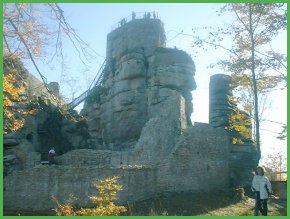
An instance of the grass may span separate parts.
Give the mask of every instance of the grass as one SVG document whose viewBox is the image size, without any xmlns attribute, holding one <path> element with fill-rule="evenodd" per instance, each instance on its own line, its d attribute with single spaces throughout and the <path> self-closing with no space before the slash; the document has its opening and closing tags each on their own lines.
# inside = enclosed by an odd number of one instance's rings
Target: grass
<svg viewBox="0 0 290 219">
<path fill-rule="evenodd" d="M 251 198 L 247 197 L 246 198 L 246 199 L 231 205 L 211 211 L 208 212 L 204 214 L 199 215 L 201 216 L 253 216 L 253 215 L 255 200 Z M 287 211 L 286 200 L 282 200 L 276 197 L 272 197 L 268 202 L 268 216 L 285 216 L 287 215 Z"/>
<path fill-rule="evenodd" d="M 189 193 L 169 194 L 166 196 L 161 196 L 157 198 L 129 204 L 128 206 L 128 213 L 125 215 L 152 216 L 160 215 L 158 216 L 204 216 L 253 216 L 255 200 L 249 197 L 239 198 L 229 192 L 216 192 L 200 195 Z M 277 197 L 272 197 L 268 202 L 268 209 L 269 207 L 268 216 L 287 216 L 287 209 L 286 200 L 282 200 Z"/>
<path fill-rule="evenodd" d="M 211 211 L 208 212 L 204 214 L 199 215 L 202 216 L 253 216 L 253 207 L 255 202 L 254 199 L 246 199 L 248 200 L 243 200 L 237 203 L 221 208 Z"/>
<path fill-rule="evenodd" d="M 226 191 L 218 191 L 214 193 L 204 193 L 200 194 L 190 193 L 171 193 L 155 198 L 133 203 L 127 204 L 128 212 L 123 215 L 154 216 L 225 216 L 252 216 L 254 208 L 254 199 L 250 197 L 245 197 L 244 199 L 238 198 L 232 192 Z M 287 201 L 274 196 L 268 202 L 269 211 L 268 216 L 287 216 Z M 52 211 L 42 212 L 4 211 L 4 215 L 22 215 L 20 216 L 29 215 L 53 215 Z"/>
</svg>

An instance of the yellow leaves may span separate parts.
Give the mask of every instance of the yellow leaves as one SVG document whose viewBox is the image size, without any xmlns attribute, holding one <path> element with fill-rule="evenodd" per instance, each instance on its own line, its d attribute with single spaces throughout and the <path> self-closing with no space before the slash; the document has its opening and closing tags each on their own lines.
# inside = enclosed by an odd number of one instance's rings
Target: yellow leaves
<svg viewBox="0 0 290 219">
<path fill-rule="evenodd" d="M 7 74 L 4 74 L 3 79 L 3 102 L 4 124 L 4 134 L 15 131 L 23 127 L 25 121 L 23 117 L 22 119 L 22 116 L 34 114 L 37 110 L 36 109 L 30 110 L 28 110 L 18 109 L 17 104 L 27 104 L 27 101 L 23 99 L 23 96 L 25 89 L 21 84 L 17 82 L 17 78 L 15 73 L 14 72 L 10 70 Z"/>
<path fill-rule="evenodd" d="M 252 136 L 250 125 L 251 127 L 251 121 L 247 115 L 238 109 L 237 109 L 232 113 L 231 114 L 229 120 L 229 130 L 238 132 L 240 134 L 241 138 L 236 138 L 235 136 L 232 140 L 232 143 L 235 144 L 243 144 L 243 140 L 241 139 L 251 139 L 251 134 Z"/>
<path fill-rule="evenodd" d="M 102 180 L 98 181 L 100 182 L 94 186 L 98 192 L 98 196 L 93 196 L 89 197 L 92 203 L 97 204 L 97 207 L 93 208 L 81 208 L 80 210 L 74 211 L 72 205 L 67 203 L 63 205 L 58 204 L 58 206 L 55 210 L 59 216 L 115 216 L 119 215 L 119 214 L 127 211 L 127 209 L 123 206 L 118 206 L 113 203 L 117 198 L 117 192 L 121 190 L 122 190 L 122 186 L 120 185 L 115 184 L 119 178 L 117 177 L 112 177 L 114 178 L 109 178 Z"/>
<path fill-rule="evenodd" d="M 3 80 L 3 92 L 7 94 L 8 95 L 3 97 L 7 99 L 7 103 L 9 102 L 9 106 L 11 104 L 9 101 L 9 98 L 12 98 L 13 101 L 21 101 L 20 95 L 23 94 L 24 90 L 24 88 L 22 87 L 18 87 L 15 85 L 17 80 L 16 79 L 16 75 L 11 72 L 7 73 L 9 74 L 4 75 Z M 6 106 L 5 103 L 6 103 L 5 101 L 4 106 Z M 10 97 L 7 97 L 8 96 Z"/>
<path fill-rule="evenodd" d="M 253 105 L 248 103 L 245 103 L 244 105 L 243 103 L 243 107 L 246 112 L 251 112 L 255 109 L 253 109 Z"/>
<path fill-rule="evenodd" d="M 100 180 L 99 184 L 94 185 L 97 190 L 99 195 L 98 197 L 94 196 L 91 196 L 90 199 L 93 203 L 98 204 L 98 207 L 93 209 L 82 209 L 76 214 L 80 215 L 84 215 L 88 216 L 97 215 L 104 216 L 102 215 L 111 216 L 117 215 L 128 210 L 123 206 L 118 206 L 114 205 L 113 201 L 117 200 L 117 192 L 123 189 L 121 185 L 114 184 L 118 181 L 118 177 L 114 177 L 112 178 L 108 178 L 104 180 Z"/>
<path fill-rule="evenodd" d="M 68 204 L 63 204 L 65 205 L 59 205 L 57 209 L 57 216 L 75 216 L 75 211 L 74 213 L 73 208 L 72 206 Z"/>
<path fill-rule="evenodd" d="M 82 209 L 76 212 L 76 215 L 79 216 L 116 216 L 123 212 L 125 212 L 128 210 L 123 206 L 116 206 L 112 204 L 105 207 L 103 206 L 99 206 L 98 208 L 90 209 Z"/>
<path fill-rule="evenodd" d="M 227 130 L 236 132 L 240 135 L 239 136 L 238 138 L 237 136 L 232 138 L 232 144 L 244 144 L 243 139 L 251 139 L 252 135 L 251 128 L 251 120 L 249 116 L 245 112 L 241 110 L 236 107 L 238 100 L 238 99 L 232 96 L 228 96 L 228 99 L 229 103 L 233 108 L 232 112 L 229 117 L 229 127 L 226 127 Z"/>
<path fill-rule="evenodd" d="M 21 101 L 20 95 L 23 93 L 23 89 L 15 86 L 16 80 L 16 76 L 10 72 L 6 75 L 4 75 L 3 80 L 3 91 L 4 95 L 3 102 L 3 108 L 5 121 L 4 124 L 4 131 L 5 135 L 8 131 L 15 131 L 20 128 L 24 126 L 24 120 L 22 119 L 16 119 L 15 115 L 17 111 L 15 110 L 14 106 L 14 102 L 18 102 Z"/>
<path fill-rule="evenodd" d="M 31 109 L 33 110 L 25 111 L 21 111 L 22 116 L 23 115 L 27 115 L 25 116 L 30 115 L 35 115 L 38 110 L 36 109 Z M 19 111 L 18 110 L 18 112 L 19 112 Z"/>
<path fill-rule="evenodd" d="M 232 138 L 232 144 L 243 144 L 243 141 L 240 139 L 236 138 Z"/>
<path fill-rule="evenodd" d="M 52 209 L 55 211 L 56 211 L 56 215 L 59 216 L 75 216 L 75 213 L 72 206 L 73 202 L 77 200 L 77 198 L 71 193 L 69 196 L 69 197 L 64 204 L 60 204 L 56 198 L 54 196 L 52 197 L 55 202 L 56 200 L 56 202 L 58 206 L 56 209 Z"/>
<path fill-rule="evenodd" d="M 96 196 L 90 197 L 90 198 L 93 203 L 107 204 L 117 199 L 116 194 L 117 196 L 117 191 L 123 190 L 121 185 L 116 185 L 115 183 L 117 182 L 118 178 L 119 177 L 112 177 L 114 178 L 110 178 L 103 180 L 101 180 L 98 185 L 97 183 L 95 186 L 100 196 L 101 197 L 94 197 Z"/>
<path fill-rule="evenodd" d="M 252 86 L 252 80 L 250 76 L 251 75 L 244 74 L 243 72 L 239 72 L 239 73 L 236 72 L 231 75 L 231 86 L 234 87 L 243 87 Z"/>
<path fill-rule="evenodd" d="M 36 4 L 24 4 L 4 4 L 3 27 L 3 33 L 5 41 L 3 45 L 4 51 L 6 53 L 11 53 L 16 54 L 20 58 L 28 58 L 30 53 L 34 56 L 38 57 L 44 54 L 45 45 L 49 44 L 50 40 L 49 35 L 51 35 L 50 26 L 43 19 L 43 10 L 45 7 L 44 5 Z"/>
</svg>

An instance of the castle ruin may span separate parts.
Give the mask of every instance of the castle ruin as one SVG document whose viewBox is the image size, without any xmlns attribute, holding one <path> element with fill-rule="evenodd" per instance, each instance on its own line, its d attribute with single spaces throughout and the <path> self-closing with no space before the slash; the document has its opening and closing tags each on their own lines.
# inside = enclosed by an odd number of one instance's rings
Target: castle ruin
<svg viewBox="0 0 290 219">
<path fill-rule="evenodd" d="M 147 199 L 169 192 L 201 192 L 240 186 L 248 186 L 251 179 L 251 171 L 258 163 L 255 146 L 250 141 L 246 144 L 240 145 L 231 144 L 229 132 L 225 130 L 231 109 L 228 105 L 227 95 L 232 95 L 228 76 L 220 74 L 211 77 L 210 88 L 210 103 L 209 124 L 199 123 L 191 124 L 190 116 L 193 112 L 191 91 L 196 90 L 195 77 L 195 65 L 190 56 L 183 51 L 165 47 L 166 38 L 162 21 L 156 19 L 134 19 L 109 33 L 107 37 L 107 55 L 101 84 L 97 86 L 86 100 L 81 114 L 86 118 L 85 125 L 78 129 L 79 125 L 72 125 L 67 122 L 59 123 L 60 138 L 66 139 L 65 144 L 58 143 L 56 150 L 59 155 L 56 159 L 58 165 L 34 165 L 48 149 L 42 147 L 50 137 L 40 131 L 45 130 L 43 118 L 39 125 L 34 125 L 34 140 L 29 142 L 26 138 L 17 147 L 22 150 L 14 150 L 16 157 L 22 166 L 4 177 L 4 209 L 44 210 L 54 208 L 55 204 L 50 197 L 55 196 L 60 201 L 64 200 L 73 192 L 77 198 L 79 206 L 87 206 L 89 202 L 88 195 L 95 193 L 93 184 L 96 180 L 114 176 L 119 176 L 124 189 L 120 192 L 118 202 L 124 203 Z M 28 145 L 27 149 L 23 149 L 23 145 Z"/>
</svg>

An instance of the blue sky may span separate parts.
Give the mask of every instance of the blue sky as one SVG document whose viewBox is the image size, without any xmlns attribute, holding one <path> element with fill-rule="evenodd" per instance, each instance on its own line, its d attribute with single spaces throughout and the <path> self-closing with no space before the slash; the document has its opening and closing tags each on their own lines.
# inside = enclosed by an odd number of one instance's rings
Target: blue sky
<svg viewBox="0 0 290 219">
<path fill-rule="evenodd" d="M 62 3 L 60 5 L 68 22 L 76 29 L 78 33 L 97 53 L 96 59 L 86 67 L 82 65 L 76 52 L 68 41 L 64 41 L 64 47 L 66 52 L 64 55 L 66 63 L 65 73 L 70 75 L 76 80 L 71 83 L 71 87 L 65 85 L 61 77 L 61 69 L 57 62 L 47 65 L 45 61 L 39 62 L 41 70 L 49 82 L 54 81 L 60 82 L 62 93 L 67 97 L 71 97 L 72 90 L 75 90 L 75 97 L 84 91 L 97 72 L 101 64 L 105 58 L 106 48 L 106 36 L 121 19 L 130 16 L 133 11 L 141 16 L 145 12 L 150 12 L 155 11 L 164 24 L 167 40 L 167 47 L 176 47 L 185 51 L 193 58 L 196 66 L 196 72 L 195 79 L 197 84 L 197 88 L 193 93 L 193 104 L 194 112 L 191 118 L 195 122 L 208 122 L 208 91 L 209 79 L 211 75 L 219 73 L 227 73 L 222 70 L 217 68 L 213 69 L 207 68 L 210 64 L 228 56 L 222 51 L 217 51 L 213 49 L 206 51 L 196 51 L 192 46 L 192 37 L 177 34 L 181 31 L 188 34 L 192 34 L 192 28 L 200 28 L 206 26 L 218 26 L 223 27 L 225 23 L 232 22 L 231 16 L 217 16 L 216 12 L 222 4 L 196 3 L 179 4 L 171 3 L 156 4 L 158 3 L 145 4 L 137 3 L 133 4 L 125 3 L 91 3 L 87 4 L 75 3 Z M 285 123 L 287 114 L 286 91 L 277 91 L 269 97 L 272 107 L 268 114 L 270 119 L 276 121 Z M 284 145 L 286 150 L 285 143 L 276 140 L 271 132 L 267 131 L 262 131 L 262 152 L 265 156 L 273 151 L 277 150 L 277 147 Z M 283 53 L 286 53 L 286 33 L 274 43 L 276 49 Z M 279 127 L 272 123 L 265 123 L 261 128 L 273 131 L 280 131 Z M 31 72 L 36 72 L 32 68 Z"/>
<path fill-rule="evenodd" d="M 76 52 L 72 47 L 70 42 L 65 43 L 65 59 L 67 63 L 65 70 L 70 74 L 78 78 L 79 85 L 75 97 L 84 90 L 87 85 L 86 81 L 94 76 L 98 70 L 105 57 L 106 51 L 106 36 L 116 25 L 122 18 L 130 17 L 133 10 L 137 15 L 142 16 L 144 12 L 150 12 L 155 11 L 164 24 L 167 38 L 167 47 L 176 47 L 185 51 L 194 59 L 196 65 L 197 71 L 195 79 L 198 85 L 198 92 L 203 90 L 203 94 L 207 95 L 210 75 L 224 72 L 216 72 L 206 69 L 208 65 L 215 61 L 215 57 L 220 57 L 224 55 L 220 52 L 212 51 L 212 55 L 201 52 L 198 56 L 192 46 L 192 38 L 188 36 L 182 36 L 177 34 L 181 31 L 188 34 L 192 34 L 192 28 L 197 28 L 211 25 L 214 26 L 220 24 L 220 19 L 215 12 L 221 6 L 218 4 L 188 4 L 175 4 L 171 3 L 163 4 L 133 4 L 123 3 L 115 4 L 111 3 L 109 4 L 92 3 L 88 4 L 60 4 L 63 10 L 66 18 L 78 32 L 78 33 L 98 54 L 88 70 L 82 65 Z M 42 65 L 44 74 L 47 75 L 48 80 L 61 82 L 60 73 L 60 69 L 56 67 L 58 63 L 53 63 L 53 65 Z M 67 89 L 64 83 L 61 89 L 64 95 L 70 97 L 71 89 Z M 206 121 L 206 119 L 199 119 L 199 121 Z M 196 94 L 195 99 L 201 96 Z M 49 70 L 53 66 L 52 72 Z M 203 100 L 209 98 L 202 98 Z"/>
</svg>

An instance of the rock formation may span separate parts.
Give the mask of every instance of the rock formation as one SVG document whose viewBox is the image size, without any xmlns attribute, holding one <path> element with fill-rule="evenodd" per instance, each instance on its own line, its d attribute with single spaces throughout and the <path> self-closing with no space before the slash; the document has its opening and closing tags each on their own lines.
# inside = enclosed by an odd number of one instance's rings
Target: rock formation
<svg viewBox="0 0 290 219">
<path fill-rule="evenodd" d="M 190 116 L 193 111 L 190 92 L 196 88 L 194 78 L 195 66 L 189 55 L 182 51 L 165 47 L 165 36 L 162 22 L 158 19 L 133 19 L 108 34 L 106 66 L 103 71 L 104 75 L 102 83 L 96 87 L 86 101 L 81 113 L 86 119 L 86 124 L 78 127 L 78 123 L 61 122 L 56 126 L 66 138 L 68 143 L 60 146 L 62 154 L 56 158 L 57 164 L 52 166 L 36 164 L 10 171 L 4 179 L 4 209 L 44 210 L 54 208 L 55 204 L 50 197 L 54 196 L 60 201 L 64 201 L 70 193 L 74 193 L 78 198 L 77 205 L 86 206 L 89 202 L 88 196 L 93 192 L 93 184 L 95 180 L 115 176 L 119 176 L 124 189 L 119 196 L 118 203 L 125 203 L 141 200 L 170 192 L 201 192 L 228 188 L 232 186 L 245 186 L 249 185 L 251 178 L 247 176 L 256 164 L 255 156 L 256 152 L 253 144 L 243 145 L 232 145 L 230 141 L 230 135 L 224 128 L 226 124 L 226 117 L 231 110 L 227 108 L 224 95 L 230 93 L 226 76 L 216 76 L 211 83 L 210 124 L 196 123 L 192 126 Z M 13 155 L 7 158 L 12 163 L 24 163 L 20 158 L 28 152 L 19 153 L 18 149 Z M 24 148 L 32 153 L 40 158 L 39 152 L 31 141 L 29 146 Z M 44 135 L 42 143 L 50 137 Z"/>
<path fill-rule="evenodd" d="M 58 156 L 70 150 L 78 148 L 89 148 L 89 143 L 90 137 L 87 131 L 87 125 L 81 117 L 74 112 L 70 112 L 66 109 L 64 101 L 59 96 L 59 85 L 55 82 L 51 82 L 48 86 L 52 93 L 48 92 L 44 85 L 35 77 L 28 72 L 20 61 L 16 59 L 9 59 L 5 57 L 4 60 L 4 69 L 13 68 L 21 77 L 23 85 L 25 89 L 24 97 L 30 100 L 29 102 L 36 111 L 37 112 L 33 115 L 24 116 L 25 120 L 25 124 L 24 128 L 20 129 L 16 132 L 12 132 L 3 136 L 4 156 L 4 176 L 15 170 L 21 170 L 34 167 L 36 164 L 47 160 L 47 152 L 53 145 L 56 149 Z M 21 107 L 28 107 L 26 106 L 18 106 Z"/>
<path fill-rule="evenodd" d="M 175 49 L 164 48 L 165 44 L 165 39 L 163 25 L 159 19 L 136 19 L 126 24 L 121 28 L 115 30 L 108 35 L 107 48 L 107 64 L 104 71 L 104 79 L 101 87 L 97 87 L 94 94 L 85 104 L 82 115 L 92 119 L 89 123 L 90 132 L 96 139 L 99 144 L 98 148 L 112 149 L 117 150 L 123 150 L 135 144 L 139 138 L 143 127 L 152 118 L 166 115 L 167 119 L 174 120 L 179 129 L 183 129 L 191 124 L 190 117 L 192 111 L 191 96 L 190 92 L 196 88 L 194 77 L 195 67 L 193 61 L 185 52 Z"/>
<path fill-rule="evenodd" d="M 232 89 L 230 86 L 230 76 L 222 74 L 217 74 L 212 76 L 211 76 L 210 80 L 209 93 L 209 124 L 214 127 L 228 127 L 229 125 L 229 118 L 231 111 L 232 113 L 232 108 L 229 102 L 228 96 L 233 96 Z"/>
</svg>

